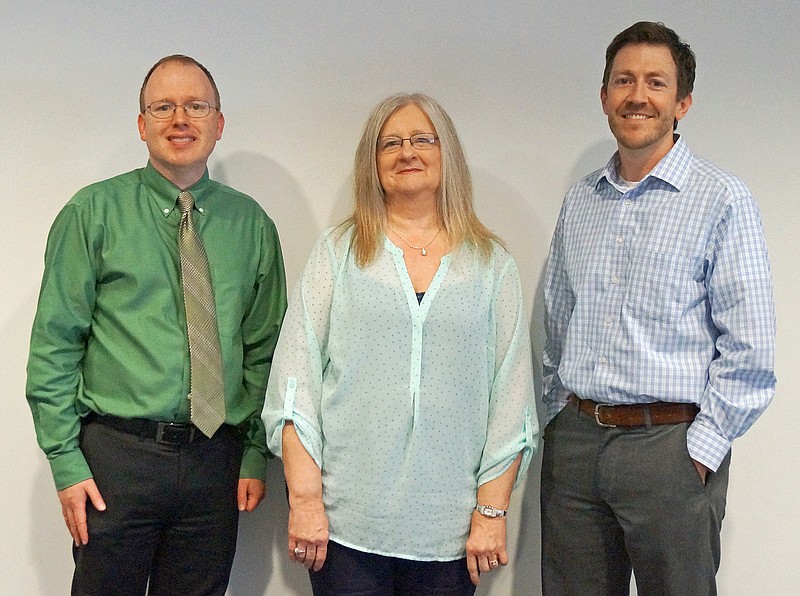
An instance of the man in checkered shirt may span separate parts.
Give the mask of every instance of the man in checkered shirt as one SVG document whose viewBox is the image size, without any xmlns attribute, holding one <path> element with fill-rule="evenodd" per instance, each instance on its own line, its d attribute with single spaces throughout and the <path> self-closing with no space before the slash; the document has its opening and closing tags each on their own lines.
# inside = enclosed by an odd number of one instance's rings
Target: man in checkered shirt
<svg viewBox="0 0 800 596">
<path fill-rule="evenodd" d="M 608 48 L 600 97 L 619 149 L 605 167 L 575 183 L 565 197 L 552 242 L 545 278 L 544 400 L 547 410 L 542 471 L 542 576 L 545 596 L 627 595 L 633 570 L 639 594 L 716 595 L 715 575 L 720 562 L 720 530 L 725 508 L 731 442 L 752 426 L 774 395 L 774 313 L 770 268 L 758 208 L 742 180 L 693 155 L 675 128 L 691 107 L 696 58 L 687 44 L 661 23 L 640 22 L 617 35 Z"/>
</svg>

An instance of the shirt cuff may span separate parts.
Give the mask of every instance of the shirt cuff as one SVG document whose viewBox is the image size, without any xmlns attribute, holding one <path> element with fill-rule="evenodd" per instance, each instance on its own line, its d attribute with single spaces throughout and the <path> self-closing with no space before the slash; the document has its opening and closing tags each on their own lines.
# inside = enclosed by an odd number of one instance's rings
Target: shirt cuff
<svg viewBox="0 0 800 596">
<path fill-rule="evenodd" d="M 93 477 L 92 473 L 80 449 L 60 455 L 49 460 L 50 465 L 55 484 L 57 490 L 62 490 L 68 487 Z"/>
<path fill-rule="evenodd" d="M 707 467 L 707 468 L 715 473 L 731 448 L 731 442 L 717 433 L 713 428 L 705 423 L 699 414 L 687 431 L 687 447 L 690 457 Z"/>
<path fill-rule="evenodd" d="M 240 470 L 240 478 L 251 478 L 265 481 L 266 477 L 266 465 L 267 459 L 263 453 L 257 448 L 251 446 L 245 448 L 242 459 Z"/>
</svg>

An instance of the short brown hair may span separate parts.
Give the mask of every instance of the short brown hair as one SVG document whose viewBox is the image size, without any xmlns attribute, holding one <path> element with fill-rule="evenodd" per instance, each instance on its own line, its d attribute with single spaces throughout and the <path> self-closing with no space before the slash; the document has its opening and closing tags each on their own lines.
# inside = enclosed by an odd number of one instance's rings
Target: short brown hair
<svg viewBox="0 0 800 596">
<path fill-rule="evenodd" d="M 625 46 L 633 44 L 645 44 L 659 46 L 666 46 L 670 51 L 677 68 L 677 99 L 682 100 L 692 92 L 695 80 L 696 62 L 695 56 L 689 45 L 681 40 L 677 33 L 660 22 L 654 22 L 640 21 L 616 35 L 607 49 L 605 67 L 603 75 L 602 88 L 607 89 L 610 74 L 616 54 Z"/>
</svg>

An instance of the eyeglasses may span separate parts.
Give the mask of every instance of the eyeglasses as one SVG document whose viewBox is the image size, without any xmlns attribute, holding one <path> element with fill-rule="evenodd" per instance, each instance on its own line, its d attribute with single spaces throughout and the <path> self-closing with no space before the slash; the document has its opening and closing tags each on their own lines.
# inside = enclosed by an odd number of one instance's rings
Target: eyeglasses
<svg viewBox="0 0 800 596">
<path fill-rule="evenodd" d="M 420 150 L 429 150 L 436 146 L 438 137 L 432 133 L 419 133 L 407 138 L 403 138 L 394 136 L 380 137 L 377 141 L 377 148 L 379 152 L 384 154 L 397 152 L 402 148 L 404 141 L 409 141 L 413 149 Z"/>
<path fill-rule="evenodd" d="M 175 113 L 178 107 L 182 108 L 189 118 L 204 118 L 210 113 L 211 109 L 219 109 L 215 106 L 211 106 L 207 101 L 190 101 L 185 104 L 177 104 L 167 101 L 157 101 L 152 103 L 145 108 L 145 111 L 149 111 L 154 118 L 161 119 L 167 119 L 172 117 Z"/>
</svg>

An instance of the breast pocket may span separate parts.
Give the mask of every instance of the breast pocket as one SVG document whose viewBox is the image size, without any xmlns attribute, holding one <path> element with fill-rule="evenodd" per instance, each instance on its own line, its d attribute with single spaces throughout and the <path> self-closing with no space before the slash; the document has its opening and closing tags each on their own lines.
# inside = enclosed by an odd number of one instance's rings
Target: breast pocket
<svg viewBox="0 0 800 596">
<path fill-rule="evenodd" d="M 704 271 L 702 259 L 666 253 L 645 252 L 639 254 L 631 261 L 628 276 L 630 281 L 628 285 L 625 302 L 626 307 L 633 318 L 667 324 L 674 324 L 691 308 L 693 307 L 704 293 Z"/>
</svg>

